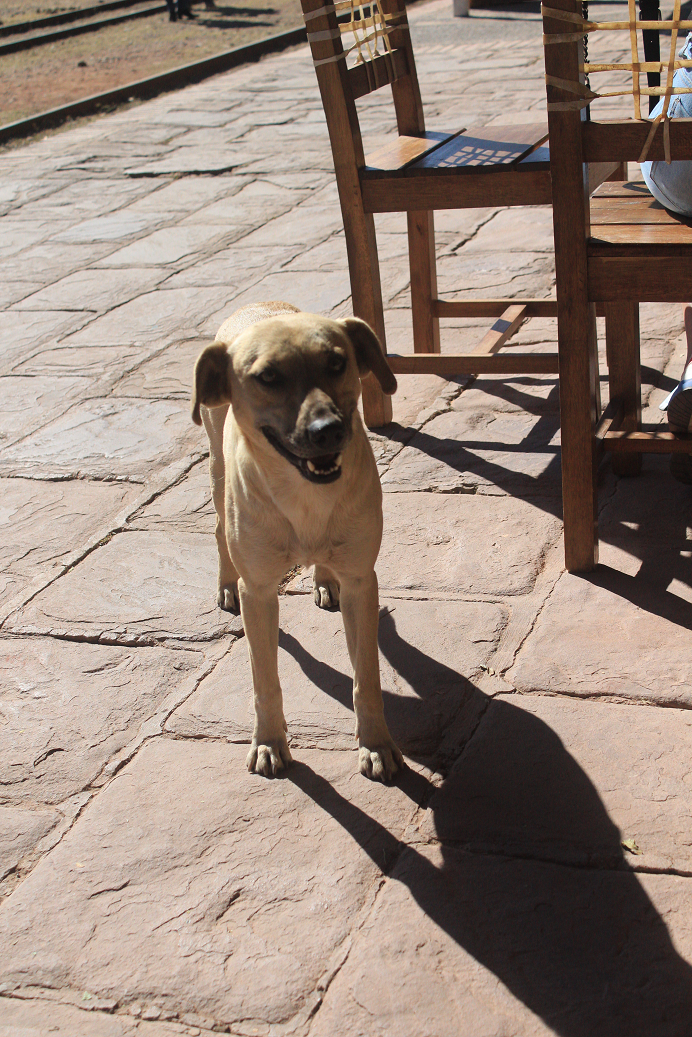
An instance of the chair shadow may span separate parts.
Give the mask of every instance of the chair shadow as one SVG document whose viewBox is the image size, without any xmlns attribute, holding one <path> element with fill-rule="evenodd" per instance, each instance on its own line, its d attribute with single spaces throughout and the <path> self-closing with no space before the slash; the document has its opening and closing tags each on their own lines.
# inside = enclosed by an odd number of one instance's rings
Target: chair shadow
<svg viewBox="0 0 692 1037">
<path fill-rule="evenodd" d="M 692 583 L 689 561 L 680 559 L 678 551 L 673 551 L 667 565 L 662 563 L 661 552 L 650 551 L 644 555 L 642 566 L 636 576 L 631 576 L 601 563 L 593 573 L 580 574 L 581 578 L 592 584 L 603 588 L 635 605 L 638 609 L 661 618 L 683 629 L 692 630 L 692 604 L 666 588 L 673 578 L 681 577 L 689 587 Z"/>
<path fill-rule="evenodd" d="M 422 843 L 402 845 L 388 829 L 345 798 L 310 767 L 297 762 L 285 776 L 342 826 L 380 869 L 405 886 L 426 916 L 465 952 L 495 975 L 519 1000 L 562 1037 L 682 1037 L 692 1031 L 692 968 L 676 952 L 666 927 L 637 878 L 624 861 L 619 834 L 590 779 L 543 720 L 508 701 L 492 701 L 473 684 L 400 638 L 391 614 L 382 615 L 380 641 L 383 654 L 426 704 L 433 699 L 439 680 L 459 688 L 459 710 L 472 697 L 482 706 L 476 733 L 439 789 L 414 769 L 405 770 L 396 783 L 418 806 L 428 806 L 433 826 Z M 300 649 L 300 661 L 308 677 L 315 674 L 330 694 L 336 672 Z M 379 926 L 388 926 L 386 897 L 376 910 Z M 408 932 L 407 919 L 398 914 L 392 932 Z M 286 649 L 295 653 L 296 642 L 284 635 Z M 393 695 L 387 702 L 388 717 L 395 705 Z"/>
<path fill-rule="evenodd" d="M 580 574 L 581 578 L 630 602 L 643 612 L 657 616 L 678 627 L 692 631 L 692 602 L 686 600 L 684 588 L 692 588 L 692 565 L 688 529 L 692 520 L 692 496 L 688 488 L 673 481 L 667 469 L 667 459 L 652 459 L 645 462 L 646 467 L 642 475 L 634 480 L 624 479 L 601 515 L 601 541 L 625 552 L 640 563 L 634 576 L 601 562 L 593 573 Z M 635 490 L 635 501 L 627 494 L 628 484 Z M 679 585 L 680 594 L 670 588 L 674 581 Z M 659 506 L 651 506 L 651 501 L 661 502 Z"/>
<path fill-rule="evenodd" d="M 385 429 L 387 437 L 414 449 L 461 474 L 472 473 L 481 476 L 494 486 L 557 518 L 562 518 L 560 446 L 550 444 L 559 429 L 559 413 L 557 409 L 557 383 L 547 398 L 537 397 L 520 387 L 538 383 L 536 379 L 522 378 L 507 382 L 477 379 L 476 388 L 539 418 L 521 443 L 509 444 L 467 438 L 456 440 L 434 436 L 393 423 Z M 679 502 L 679 526 L 674 537 L 663 543 L 656 523 L 659 515 L 651 515 L 648 524 L 638 521 L 635 533 L 626 527 L 635 516 L 622 509 L 617 497 L 602 506 L 599 535 L 602 543 L 621 547 L 627 540 L 627 551 L 640 559 L 641 565 L 635 577 L 602 563 L 592 574 L 581 574 L 582 578 L 602 587 L 631 602 L 639 608 L 687 629 L 692 629 L 692 604 L 667 589 L 673 580 L 692 587 L 692 566 L 685 554 L 690 550 L 686 530 L 689 523 L 689 507 L 684 514 Z M 552 454 L 551 459 L 538 476 L 508 468 L 473 452 L 485 450 L 500 453 Z M 677 381 L 647 366 L 642 366 L 642 381 L 667 392 L 676 386 Z M 680 489 L 665 471 L 655 489 L 662 499 L 668 499 Z M 651 477 L 656 460 L 644 457 L 645 472 Z M 602 480 L 608 467 L 602 466 L 599 475 Z M 607 512 L 610 520 L 607 527 L 603 520 Z"/>
</svg>

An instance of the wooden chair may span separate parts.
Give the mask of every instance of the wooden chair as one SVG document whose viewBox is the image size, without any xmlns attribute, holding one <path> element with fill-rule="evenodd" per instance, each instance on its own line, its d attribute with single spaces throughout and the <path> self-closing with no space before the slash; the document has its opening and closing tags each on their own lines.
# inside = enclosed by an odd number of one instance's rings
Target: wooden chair
<svg viewBox="0 0 692 1037">
<path fill-rule="evenodd" d="M 311 49 L 329 131 L 345 231 L 354 313 L 371 324 L 384 344 L 386 340 L 373 213 L 407 212 L 414 356 L 387 356 L 394 373 L 432 373 L 447 377 L 464 374 L 557 373 L 557 354 L 508 353 L 494 356 L 528 316 L 556 316 L 556 302 L 549 300 L 494 299 L 454 302 L 437 299 L 433 210 L 438 209 L 548 204 L 552 201 L 547 149 L 547 124 L 438 132 L 426 131 L 404 0 L 376 0 L 360 7 L 351 0 L 325 4 L 323 0 L 301 0 Z M 365 157 L 356 107 L 357 99 L 386 85 L 391 87 L 399 136 Z M 498 318 L 472 354 L 440 355 L 440 317 L 470 317 Z M 391 421 L 391 399 L 383 395 L 371 377 L 364 382 L 363 400 L 365 421 L 370 428 Z M 355 54 L 356 62 L 349 68 L 348 52 Z"/>
<path fill-rule="evenodd" d="M 677 30 L 692 28 L 692 22 L 680 22 L 680 0 L 676 0 L 673 22 L 637 22 L 633 0 L 629 4 L 629 19 L 622 23 L 594 23 L 583 20 L 581 0 L 548 0 L 543 6 L 545 56 L 551 159 L 557 289 L 565 556 L 569 571 L 591 571 L 598 561 L 596 468 L 603 449 L 611 451 L 614 470 L 622 474 L 637 474 L 643 452 L 692 451 L 692 438 L 664 432 L 641 432 L 641 410 L 638 305 L 640 301 L 686 302 L 692 300 L 692 228 L 678 221 L 654 200 L 643 184 L 604 184 L 590 201 L 585 185 L 598 164 L 635 160 L 692 159 L 692 120 L 674 119 L 650 123 L 641 112 L 640 98 L 654 90 L 666 97 L 663 108 L 667 112 L 674 68 L 691 64 L 677 60 Z M 583 35 L 601 30 L 627 32 L 632 42 L 632 62 L 614 65 L 584 62 Z M 638 30 L 671 29 L 670 55 L 661 64 L 663 87 L 641 87 L 638 75 L 650 69 L 638 59 Z M 601 415 L 595 317 L 596 305 L 604 307 L 611 402 Z M 595 114 L 597 97 L 633 93 L 635 119 L 599 121 Z M 600 95 L 585 83 L 585 76 L 616 70 L 633 71 L 633 82 L 627 88 Z"/>
</svg>

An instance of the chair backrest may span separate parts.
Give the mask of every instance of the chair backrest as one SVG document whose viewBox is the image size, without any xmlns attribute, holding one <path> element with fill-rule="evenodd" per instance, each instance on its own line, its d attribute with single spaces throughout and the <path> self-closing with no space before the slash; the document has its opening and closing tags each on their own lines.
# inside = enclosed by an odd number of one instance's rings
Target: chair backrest
<svg viewBox="0 0 692 1037">
<path fill-rule="evenodd" d="M 328 126 L 338 181 L 350 180 L 349 170 L 359 171 L 366 165 L 355 100 L 383 87 L 391 85 L 398 132 L 401 136 L 420 137 L 424 132 L 424 118 L 404 0 L 374 0 L 370 3 L 359 4 L 352 0 L 324 4 L 324 0 L 301 0 L 311 50 Z"/>
<path fill-rule="evenodd" d="M 546 79 L 553 183 L 560 182 L 570 166 L 573 177 L 575 164 L 654 160 L 692 159 L 692 119 L 668 119 L 668 103 L 673 95 L 691 91 L 673 85 L 674 72 L 679 68 L 692 67 L 692 61 L 678 58 L 677 53 L 692 22 L 680 18 L 681 0 L 675 0 L 673 16 L 669 21 L 650 22 L 637 20 L 635 0 L 628 0 L 628 20 L 597 23 L 584 18 L 581 0 L 545 0 L 542 6 L 544 34 Z M 597 33 L 626 33 L 631 61 L 594 62 L 585 60 L 585 39 L 592 41 Z M 634 118 L 613 120 L 598 117 L 599 99 L 632 96 Z M 662 62 L 640 61 L 644 46 L 640 36 L 645 31 L 670 30 L 670 45 L 664 37 Z M 651 122 L 642 105 L 642 96 L 662 95 L 664 115 Z M 602 92 L 595 91 L 595 79 L 614 73 L 626 73 L 628 81 Z M 656 71 L 661 74 L 661 87 L 643 86 L 641 80 L 642 74 Z M 553 168 L 555 158 L 559 164 Z"/>
</svg>

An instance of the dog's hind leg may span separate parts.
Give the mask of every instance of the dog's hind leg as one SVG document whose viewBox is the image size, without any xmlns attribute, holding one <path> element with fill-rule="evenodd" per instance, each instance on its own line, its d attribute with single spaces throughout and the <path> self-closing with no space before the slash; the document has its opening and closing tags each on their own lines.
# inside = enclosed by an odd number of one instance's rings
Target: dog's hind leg
<svg viewBox="0 0 692 1037">
<path fill-rule="evenodd" d="M 238 614 L 239 604 L 237 583 L 238 575 L 231 559 L 227 544 L 225 522 L 225 467 L 223 451 L 223 432 L 225 420 L 229 409 L 227 405 L 213 408 L 200 407 L 201 415 L 210 442 L 210 477 L 212 497 L 217 517 L 215 531 L 218 553 L 218 564 L 217 603 L 222 609 Z"/>
<path fill-rule="evenodd" d="M 276 774 L 292 761 L 286 735 L 287 726 L 284 718 L 282 695 L 278 674 L 278 650 L 279 606 L 276 582 L 264 585 L 251 584 L 240 578 L 239 590 L 243 622 L 248 645 L 253 678 L 255 721 L 251 747 L 246 760 L 248 770 L 268 777 Z"/>
<path fill-rule="evenodd" d="M 340 591 L 339 582 L 333 572 L 324 566 L 316 564 L 314 568 L 313 579 L 313 592 L 315 604 L 319 607 L 325 609 L 333 609 L 339 607 Z"/>
<path fill-rule="evenodd" d="M 402 754 L 392 739 L 385 720 L 380 680 L 377 636 L 379 613 L 377 576 L 372 571 L 364 577 L 340 577 L 340 598 L 348 649 L 354 671 L 354 708 L 356 716 L 356 736 L 359 742 L 359 768 L 361 773 L 375 780 L 388 781 L 405 765 Z"/>
</svg>

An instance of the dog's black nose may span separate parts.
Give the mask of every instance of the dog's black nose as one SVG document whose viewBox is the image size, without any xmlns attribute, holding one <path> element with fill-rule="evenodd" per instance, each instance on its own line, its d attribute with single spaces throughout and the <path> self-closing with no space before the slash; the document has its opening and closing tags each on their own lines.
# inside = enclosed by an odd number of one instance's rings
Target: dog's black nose
<svg viewBox="0 0 692 1037">
<path fill-rule="evenodd" d="M 308 437 L 312 445 L 325 452 L 336 452 L 340 449 L 344 442 L 346 432 L 344 422 L 339 418 L 333 415 L 329 415 L 317 418 L 310 423 L 307 429 Z"/>
</svg>

